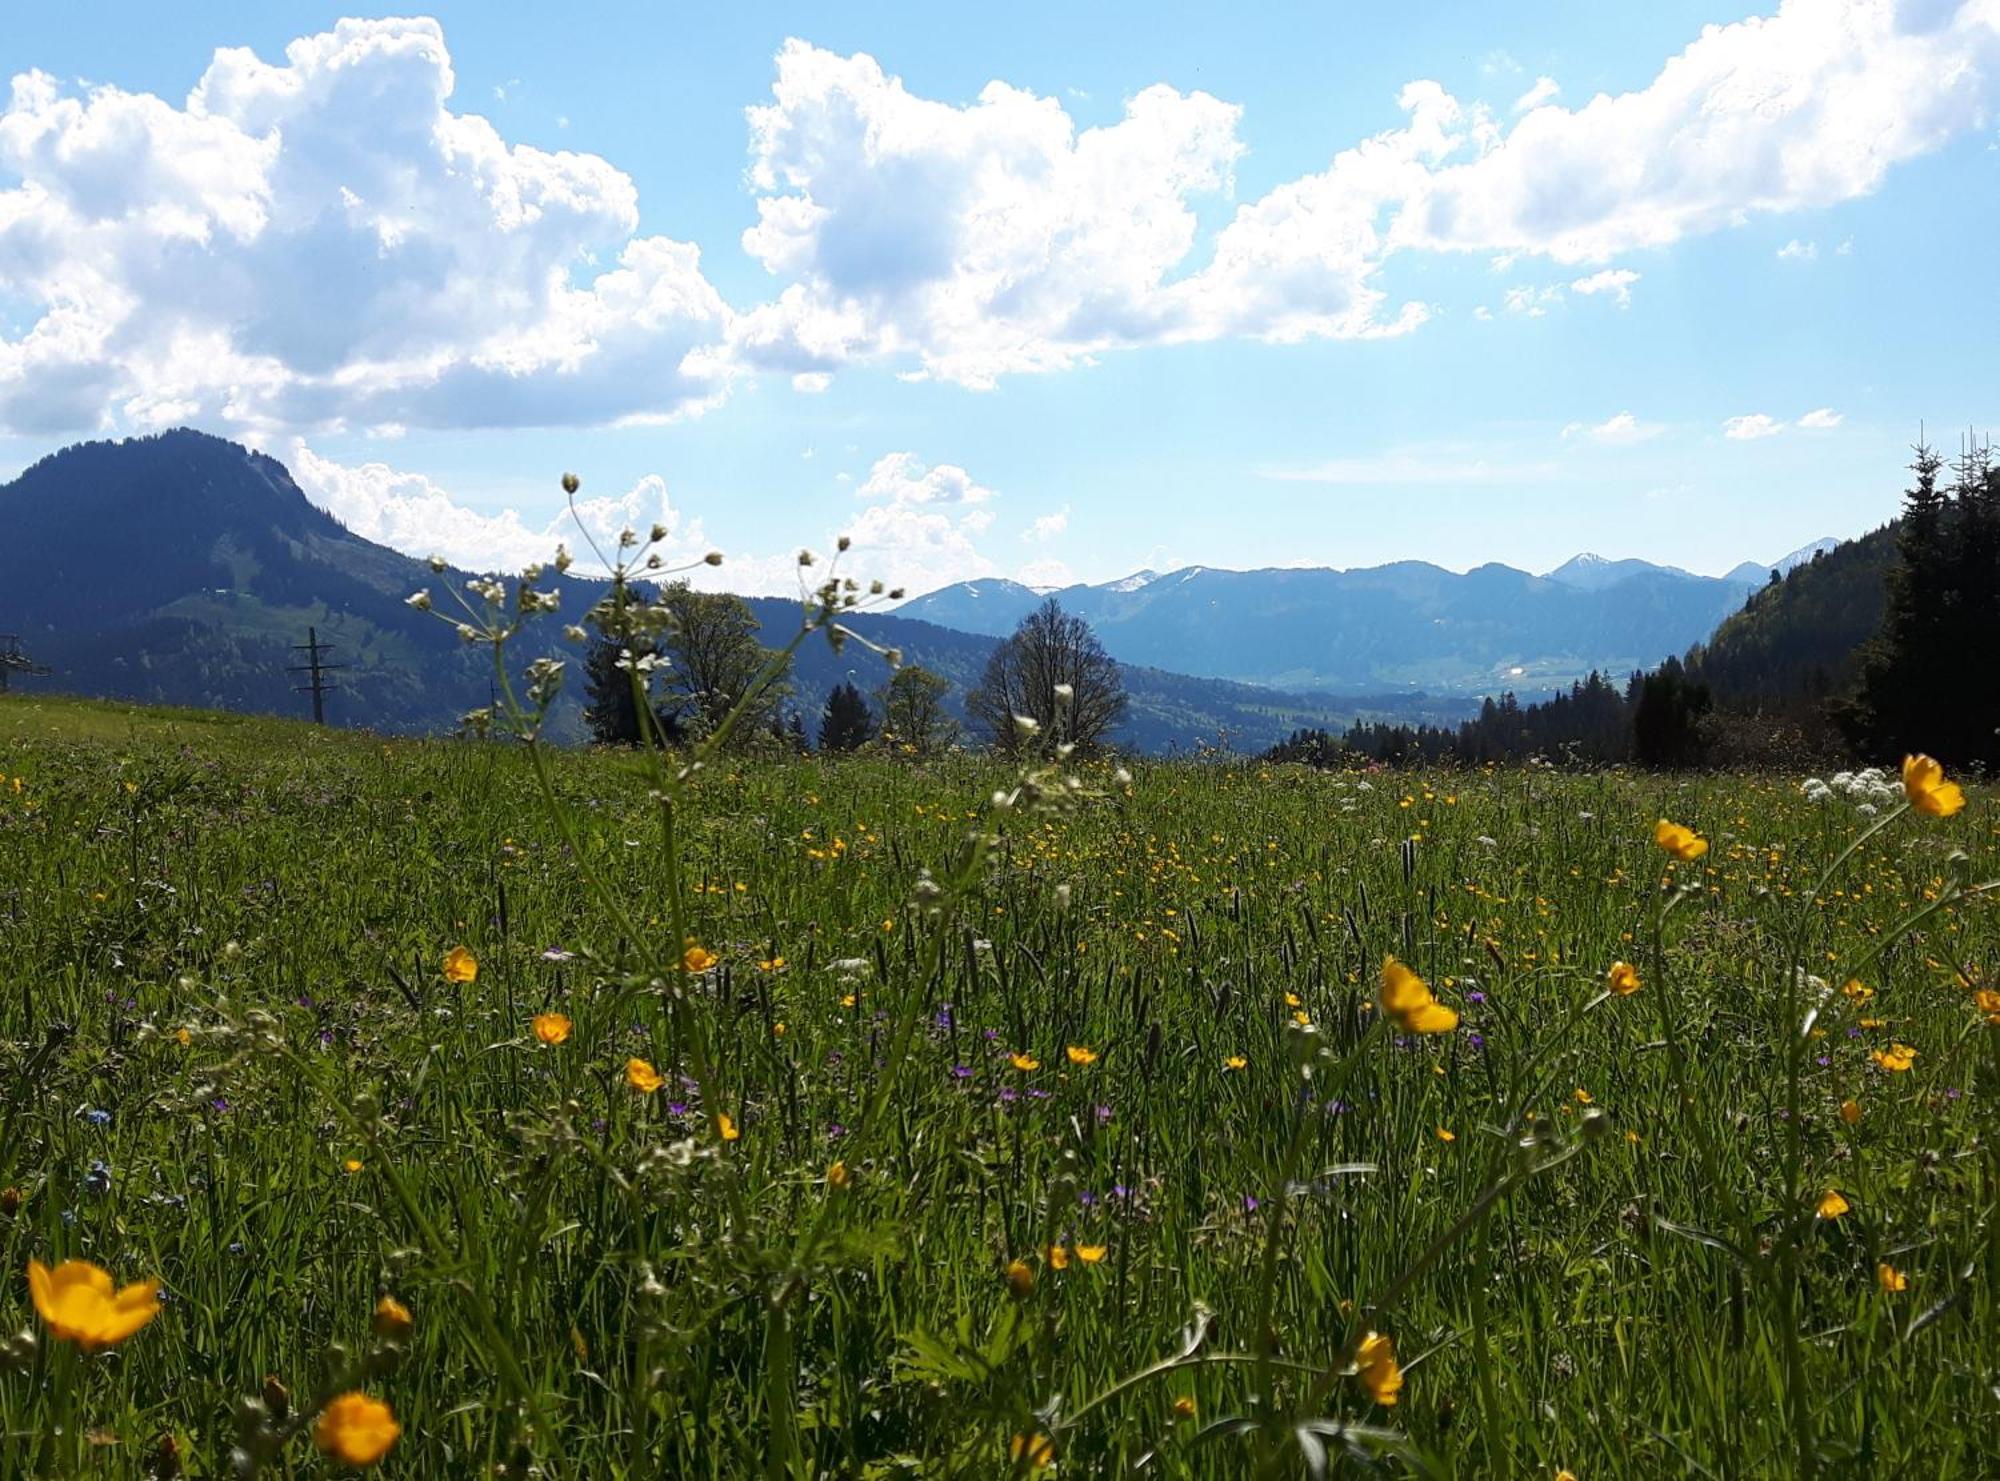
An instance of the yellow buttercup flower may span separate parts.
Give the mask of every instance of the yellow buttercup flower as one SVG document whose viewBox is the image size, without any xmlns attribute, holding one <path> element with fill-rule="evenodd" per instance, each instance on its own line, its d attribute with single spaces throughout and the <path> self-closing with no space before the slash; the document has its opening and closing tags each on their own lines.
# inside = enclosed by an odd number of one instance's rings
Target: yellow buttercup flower
<svg viewBox="0 0 2000 1481">
<path fill-rule="evenodd" d="M 318 1448 L 350 1466 L 365 1467 L 379 1462 L 394 1446 L 401 1432 L 390 1405 L 358 1391 L 349 1391 L 332 1400 L 321 1413 L 315 1425 L 314 1436 Z"/>
<path fill-rule="evenodd" d="M 849 1171 L 844 1161 L 836 1160 L 828 1168 L 826 1175 L 826 1184 L 835 1189 L 842 1189 L 848 1186 L 850 1179 Z"/>
<path fill-rule="evenodd" d="M 1839 1114 L 1843 1122 L 1850 1127 L 1858 1124 L 1862 1114 L 1861 1108 L 1856 1100 L 1850 1098 L 1843 1101 L 1839 1108 Z"/>
<path fill-rule="evenodd" d="M 1017 1433 L 1011 1438 L 1009 1446 L 1009 1458 L 1017 1465 L 1032 1471 L 1046 1469 L 1053 1465 L 1054 1454 L 1053 1443 L 1048 1436 L 1038 1433 L 1032 1435 Z"/>
<path fill-rule="evenodd" d="M 649 1095 L 659 1090 L 665 1083 L 664 1079 L 654 1067 L 644 1059 L 633 1057 L 628 1060 L 626 1067 L 626 1081 L 632 1088 Z"/>
<path fill-rule="evenodd" d="M 1024 1072 L 1031 1072 L 1040 1068 L 1040 1061 L 1028 1054 L 1019 1052 L 1010 1054 L 1010 1062 L 1015 1069 Z"/>
<path fill-rule="evenodd" d="M 1886 1293 L 1892 1294 L 1899 1293 L 1907 1289 L 1908 1283 L 1907 1277 L 1887 1262 L 1879 1262 L 1876 1269 L 1876 1275 L 1879 1287 Z"/>
<path fill-rule="evenodd" d="M 1456 1133 L 1440 1125 L 1436 1130 L 1436 1135 L 1439 1140 L 1448 1143 L 1456 1141 Z"/>
<path fill-rule="evenodd" d="M 1062 1271 L 1068 1268 L 1070 1258 L 1069 1251 L 1060 1243 L 1050 1245 L 1047 1249 L 1046 1254 L 1047 1261 L 1053 1270 Z"/>
<path fill-rule="evenodd" d="M 1942 765 L 1926 755 L 1920 753 L 1905 757 L 1902 767 L 1902 778 L 1906 795 L 1911 806 L 1919 811 L 1938 818 L 1950 817 L 1964 807 L 1965 797 L 1959 785 L 1945 780 Z"/>
<path fill-rule="evenodd" d="M 532 1027 L 536 1037 L 541 1043 L 552 1046 L 561 1045 L 569 1039 L 573 1025 L 569 1017 L 559 1012 L 547 1012 L 533 1016 Z"/>
<path fill-rule="evenodd" d="M 27 1274 L 33 1305 L 52 1334 L 92 1351 L 120 1344 L 148 1323 L 159 1312 L 158 1281 L 143 1281 L 117 1289 L 109 1272 L 83 1260 L 66 1260 L 51 1270 L 38 1260 L 29 1260 Z"/>
<path fill-rule="evenodd" d="M 1837 1219 L 1849 1211 L 1850 1207 L 1849 1203 L 1837 1190 L 1829 1188 L 1823 1192 L 1816 1207 L 1818 1217 L 1829 1220 Z"/>
<path fill-rule="evenodd" d="M 736 1123 L 729 1114 L 719 1112 L 716 1117 L 718 1134 L 724 1142 L 733 1142 L 740 1139 L 741 1133 Z"/>
<path fill-rule="evenodd" d="M 1681 862 L 1692 862 L 1702 857 L 1708 850 L 1708 842 L 1688 828 L 1661 818 L 1656 824 L 1654 838 L 1655 844 Z"/>
<path fill-rule="evenodd" d="M 1893 1043 L 1886 1049 L 1871 1050 L 1870 1058 L 1877 1066 L 1889 1072 L 1900 1073 L 1910 1070 L 1919 1052 L 1911 1046 L 1900 1043 Z"/>
<path fill-rule="evenodd" d="M 1066 1048 L 1066 1055 L 1070 1063 L 1077 1066 L 1086 1066 L 1095 1062 L 1099 1057 L 1096 1052 L 1085 1046 L 1071 1045 Z"/>
<path fill-rule="evenodd" d="M 1862 983 L 1857 979 L 1849 979 L 1842 987 L 1842 993 L 1851 1000 L 1861 1003 L 1869 1001 L 1875 994 L 1874 989 Z"/>
<path fill-rule="evenodd" d="M 1385 1406 L 1395 1406 L 1404 1381 L 1391 1338 L 1370 1330 L 1364 1337 L 1356 1352 L 1356 1376 L 1374 1401 Z"/>
<path fill-rule="evenodd" d="M 1610 992 L 1620 996 L 1629 996 L 1640 990 L 1641 982 L 1636 968 L 1624 961 L 1617 961 L 1612 964 L 1607 977 L 1607 985 Z"/>
<path fill-rule="evenodd" d="M 1384 1011 L 1391 1015 L 1405 1031 L 1423 1034 L 1446 1032 L 1455 1028 L 1459 1020 L 1456 1012 L 1438 1002 L 1428 986 L 1417 974 L 1393 957 L 1385 958 L 1381 973 L 1380 1003 Z"/>
<path fill-rule="evenodd" d="M 461 985 L 473 983 L 477 979 L 479 968 L 478 962 L 474 954 L 461 944 L 450 949 L 443 958 L 442 967 L 443 974 L 447 981 Z"/>
<path fill-rule="evenodd" d="M 1008 1263 L 1004 1271 L 1005 1279 L 1010 1291 L 1015 1297 L 1025 1299 L 1032 1291 L 1034 1283 L 1034 1274 L 1032 1269 L 1023 1259 L 1015 1258 Z"/>
<path fill-rule="evenodd" d="M 1224 1059 L 1224 1067 L 1226 1071 L 1239 1071 L 1245 1068 L 1248 1062 L 1245 1056 L 1238 1054 L 1231 1054 Z"/>
<path fill-rule="evenodd" d="M 1196 1400 L 1191 1396 L 1183 1395 L 1175 1398 L 1172 1405 L 1173 1413 L 1177 1418 L 1186 1419 L 1194 1417 L 1197 1411 Z"/>
<path fill-rule="evenodd" d="M 720 959 L 716 954 L 697 944 L 690 944 L 683 953 L 683 965 L 688 972 L 697 974 L 708 970 L 716 965 Z"/>
<path fill-rule="evenodd" d="M 1108 1252 L 1108 1246 L 1101 1244 L 1080 1244 L 1075 1247 L 1076 1257 L 1085 1263 L 1094 1265 L 1103 1261 Z"/>
</svg>

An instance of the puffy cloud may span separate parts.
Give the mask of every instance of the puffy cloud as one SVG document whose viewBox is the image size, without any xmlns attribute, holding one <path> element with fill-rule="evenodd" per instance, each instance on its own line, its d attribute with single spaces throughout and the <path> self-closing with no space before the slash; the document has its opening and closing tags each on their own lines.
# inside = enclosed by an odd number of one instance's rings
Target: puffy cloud
<svg viewBox="0 0 2000 1481">
<path fill-rule="evenodd" d="M 850 560 L 856 570 L 916 593 L 963 580 L 999 574 L 999 567 L 977 548 L 976 540 L 988 531 L 994 515 L 982 506 L 994 496 L 992 490 L 977 483 L 963 467 L 946 464 L 927 466 L 911 452 L 892 452 L 878 458 L 854 495 L 869 505 L 840 530 L 854 545 Z"/>
<path fill-rule="evenodd" d="M 1117 124 L 1078 131 L 1059 102 L 995 81 L 964 107 L 916 97 L 867 54 L 843 57 L 793 39 L 780 51 L 771 104 L 749 109 L 758 222 L 743 235 L 743 248 L 789 286 L 739 326 L 733 339 L 747 362 L 814 372 L 863 355 L 913 356 L 924 373 L 980 387 L 1004 373 L 1064 368 L 1108 347 L 1172 337 L 1181 329 L 1164 279 L 1195 247 L 1198 222 L 1189 198 L 1225 189 L 1241 146 L 1234 133 L 1240 109 L 1204 94 L 1153 85 L 1129 99 Z"/>
<path fill-rule="evenodd" d="M 1782 0 L 1775 14 L 1707 28 L 1643 87 L 1566 106 L 1543 78 L 1504 117 L 1419 78 L 1401 89 L 1391 125 L 1332 154 L 1325 168 L 1278 184 L 1205 234 L 1197 207 L 1231 197 L 1242 109 L 1205 93 L 1156 84 L 1131 95 L 1114 122 L 1080 128 L 1061 101 L 995 80 L 964 104 L 919 97 L 871 58 L 786 42 L 768 101 L 747 110 L 756 219 L 740 243 L 775 279 L 768 299 L 737 312 L 712 288 L 693 244 L 640 234 L 634 183 L 604 158 L 510 143 L 486 118 L 451 108 L 456 78 L 434 20 L 350 20 L 292 43 L 279 62 L 224 48 L 182 102 L 21 73 L 0 116 L 0 301 L 27 327 L 0 334 L 0 428 L 36 434 L 188 422 L 271 435 L 378 426 L 588 425 L 685 417 L 713 405 L 742 374 L 768 370 L 810 395 L 857 361 L 982 388 L 1004 375 L 1059 370 L 1121 348 L 1243 337 L 1278 342 L 1395 336 L 1423 325 L 1432 307 L 1395 298 L 1386 281 L 1399 254 L 1469 252 L 1577 266 L 1572 290 L 1626 303 L 1633 279 L 1613 258 L 1768 215 L 1824 207 L 1874 191 L 1890 169 L 1984 123 L 2000 65 L 2000 0 Z M 1514 312 L 1545 312 L 1562 288 L 1510 293 Z"/>
<path fill-rule="evenodd" d="M 1776 435 L 1784 430 L 1785 423 L 1762 412 L 1735 416 L 1727 419 L 1723 425 L 1724 437 L 1734 440 L 1756 440 Z"/>
<path fill-rule="evenodd" d="M 1023 533 L 1022 538 L 1030 543 L 1046 543 L 1066 532 L 1072 510 L 1066 503 L 1061 510 L 1035 518 Z"/>
<path fill-rule="evenodd" d="M 1156 85 L 1133 97 L 1118 123 L 1079 132 L 1057 101 L 993 82 L 967 107 L 918 98 L 867 55 L 843 57 L 793 41 L 781 52 L 771 104 L 750 110 L 759 219 L 743 243 L 785 286 L 737 325 L 732 341 L 747 362 L 821 373 L 858 358 L 914 362 L 918 373 L 986 387 L 1002 374 L 1060 369 L 1116 346 L 1247 337 L 1280 342 L 1403 334 L 1428 319 L 1425 303 L 1391 304 L 1383 269 L 1401 252 L 1477 252 L 1589 265 L 1768 215 L 1826 206 L 1874 191 L 1890 168 L 1982 124 L 2000 57 L 2000 7 L 1991 0 L 1784 0 L 1775 14 L 1707 28 L 1644 87 L 1565 108 L 1546 78 L 1521 97 L 1511 126 L 1422 79 L 1400 92 L 1402 122 L 1335 154 L 1327 169 L 1288 181 L 1240 207 L 1209 243 L 1197 242 L 1191 199 L 1227 188 L 1240 149 L 1235 106 Z M 1629 268 L 1579 277 L 1578 290 L 1629 300 Z M 1514 295 L 1516 312 L 1546 311 L 1556 289 Z"/>
<path fill-rule="evenodd" d="M 1642 422 L 1627 410 L 1614 415 L 1603 422 L 1594 425 L 1581 422 L 1573 422 L 1565 426 L 1562 433 L 1564 438 L 1580 437 L 1595 442 L 1610 445 L 1630 445 L 1649 440 L 1661 434 L 1665 429 L 1661 424 Z"/>
<path fill-rule="evenodd" d="M 567 544 L 577 556 L 579 570 L 603 571 L 591 547 L 614 559 L 620 530 L 628 527 L 643 531 L 658 523 L 670 529 L 670 538 L 657 548 L 672 566 L 697 562 L 709 551 L 700 520 L 683 521 L 671 503 L 664 480 L 653 474 L 641 479 L 623 495 L 578 498 L 573 519 L 566 510 L 540 529 L 531 528 L 514 509 L 488 516 L 457 502 L 448 491 L 421 474 L 398 470 L 380 461 L 348 466 L 318 455 L 301 440 L 291 441 L 286 463 L 306 495 L 364 538 L 420 558 L 439 554 L 460 567 L 476 570 L 517 570 L 531 563 L 549 561 L 559 544 Z"/>
<path fill-rule="evenodd" d="M 74 95 L 38 71 L 16 76 L 0 124 L 0 293 L 28 303 L 39 318 L 19 341 L 0 340 L 0 426 L 46 431 L 198 421 L 246 430 L 396 423 L 439 427 L 597 423 L 670 417 L 706 407 L 726 388 L 728 308 L 702 275 L 697 248 L 661 237 L 636 237 L 637 195 L 629 177 L 596 156 L 510 145 L 485 118 L 449 109 L 455 79 L 441 29 L 431 20 L 351 20 L 292 43 L 277 65 L 242 49 L 222 49 L 182 105 L 105 86 Z"/>
<path fill-rule="evenodd" d="M 1626 269 L 1605 269 L 1573 281 L 1570 285 L 1572 291 L 1583 296 L 1607 295 L 1621 308 L 1628 307 L 1631 300 L 1631 285 L 1640 279 L 1641 273 Z"/>
<path fill-rule="evenodd" d="M 1813 430 L 1830 430 L 1838 426 L 1844 417 L 1830 408 L 1823 407 L 1808 412 L 1799 418 L 1796 424 L 1799 428 Z"/>
<path fill-rule="evenodd" d="M 927 467 L 911 452 L 893 452 L 880 457 L 872 467 L 868 478 L 856 492 L 857 498 L 882 499 L 897 505 L 980 504 L 993 497 L 993 491 L 975 482 L 965 468 L 947 464 Z"/>
<path fill-rule="evenodd" d="M 1516 113 L 1526 112 L 1552 101 L 1560 94 L 1560 86 L 1549 76 L 1539 76 L 1532 87 L 1514 102 L 1512 111 Z"/>
<path fill-rule="evenodd" d="M 1791 260 L 1814 261 L 1818 255 L 1818 247 L 1816 242 L 1808 241 L 1803 242 L 1794 237 L 1776 251 L 1776 256 L 1782 260 Z"/>
<path fill-rule="evenodd" d="M 1578 109 L 1540 106 L 1469 159 L 1429 172 L 1399 211 L 1390 239 L 1396 247 L 1535 252 L 1563 262 L 1590 262 L 1736 224 L 1753 215 L 1825 206 L 1874 191 L 1892 165 L 1938 147 L 1984 119 L 2000 44 L 2000 10 L 1989 0 L 1950 5 L 1933 0 L 1785 0 L 1775 15 L 1708 27 L 1642 90 L 1597 96 Z"/>
</svg>

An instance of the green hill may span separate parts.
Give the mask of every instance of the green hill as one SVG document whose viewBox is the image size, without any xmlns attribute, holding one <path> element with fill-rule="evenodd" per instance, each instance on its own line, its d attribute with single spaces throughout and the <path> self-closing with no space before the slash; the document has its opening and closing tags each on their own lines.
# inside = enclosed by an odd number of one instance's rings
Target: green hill
<svg viewBox="0 0 2000 1481">
<path fill-rule="evenodd" d="M 340 689 L 328 702 L 330 720 L 395 733 L 439 733 L 490 699 L 488 656 L 403 600 L 417 588 L 461 587 L 472 572 L 432 573 L 423 563 L 361 538 L 311 502 L 275 458 L 184 428 L 152 437 L 82 444 L 45 458 L 0 490 L 0 631 L 19 632 L 27 652 L 58 671 L 41 686 L 82 694 L 245 712 L 304 714 L 308 707 L 290 670 L 310 627 L 332 648 Z M 1137 750 L 1160 753 L 1230 738 L 1232 745 L 1257 749 L 1299 725 L 1335 725 L 1390 714 L 1449 721 L 1464 712 L 1463 703 L 1410 696 L 1359 698 L 1295 694 L 1129 666 L 1130 716 L 1115 739 Z M 994 640 L 890 613 L 856 617 L 854 628 L 952 681 L 954 709 L 982 669 Z M 800 653 L 793 677 L 797 702 L 811 712 L 843 680 L 871 690 L 888 677 L 881 660 L 852 644 L 841 654 L 815 642 Z M 796 631 L 799 607 L 789 600 L 753 599 L 749 604 L 773 643 Z M 573 682 L 554 716 L 552 735 L 581 740 L 580 684 Z M 565 577 L 563 609 L 574 621 L 603 593 L 603 582 Z M 514 654 L 517 665 L 549 652 L 573 653 L 548 621 Z"/>
</svg>

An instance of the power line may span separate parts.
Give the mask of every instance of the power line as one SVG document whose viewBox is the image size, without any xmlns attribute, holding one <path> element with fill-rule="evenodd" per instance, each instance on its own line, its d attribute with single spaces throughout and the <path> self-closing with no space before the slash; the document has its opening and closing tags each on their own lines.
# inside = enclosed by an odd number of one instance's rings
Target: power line
<svg viewBox="0 0 2000 1481">
<path fill-rule="evenodd" d="M 309 626 L 309 637 L 307 645 L 293 645 L 293 651 L 308 653 L 308 660 L 305 664 L 288 666 L 288 672 L 310 674 L 307 684 L 294 686 L 296 692 L 311 693 L 313 701 L 313 718 L 316 724 L 325 725 L 324 695 L 339 686 L 325 677 L 327 673 L 345 668 L 348 665 L 325 663 L 321 655 L 331 651 L 335 645 L 319 643 L 315 627 Z"/>
</svg>

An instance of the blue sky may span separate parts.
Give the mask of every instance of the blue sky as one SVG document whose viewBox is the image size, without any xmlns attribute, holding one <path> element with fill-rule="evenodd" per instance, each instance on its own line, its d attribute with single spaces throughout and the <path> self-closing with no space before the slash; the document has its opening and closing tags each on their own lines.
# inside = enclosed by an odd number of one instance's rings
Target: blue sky
<svg viewBox="0 0 2000 1481">
<path fill-rule="evenodd" d="M 266 445 L 358 530 L 409 549 L 505 563 L 546 539 L 564 467 L 583 474 L 603 525 L 670 512 L 686 550 L 722 547 L 726 585 L 782 587 L 788 550 L 853 529 L 864 569 L 919 588 L 968 575 L 1106 580 L 1141 566 L 1507 562 L 1539 571 L 1584 548 L 1715 571 L 1887 518 L 1920 420 L 1946 439 L 1994 417 L 1992 247 L 2000 221 L 2000 10 L 1986 0 L 1816 0 L 1784 6 L 1596 5 L 1266 8 L 601 5 L 567 11 L 493 2 L 429 7 L 435 30 L 366 20 L 333 37 L 338 6 L 80 4 L 11 14 L 0 62 L 19 81 L 0 123 L 0 472 L 76 439 L 187 421 Z M 1336 156 L 1381 135 L 1368 159 L 1328 172 Z"/>
</svg>

